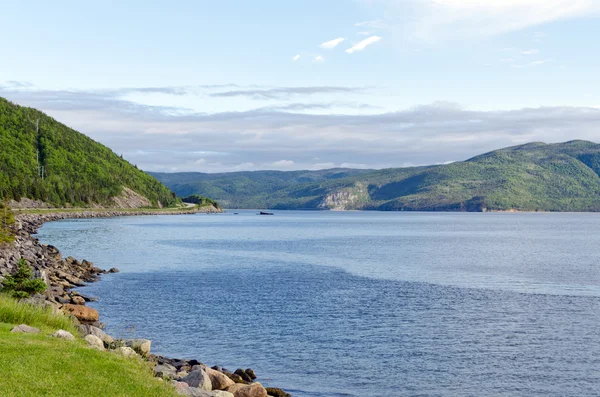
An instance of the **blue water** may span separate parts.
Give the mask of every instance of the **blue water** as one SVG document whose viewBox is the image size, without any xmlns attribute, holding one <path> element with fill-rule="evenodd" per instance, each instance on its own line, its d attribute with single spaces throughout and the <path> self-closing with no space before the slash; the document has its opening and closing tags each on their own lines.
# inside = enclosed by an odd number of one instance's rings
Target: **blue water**
<svg viewBox="0 0 600 397">
<path fill-rule="evenodd" d="M 101 297 L 93 306 L 99 309 L 109 331 L 118 336 L 142 336 L 153 340 L 153 352 L 175 357 L 196 358 L 210 365 L 219 364 L 231 369 L 253 367 L 263 384 L 283 387 L 298 396 L 600 396 L 600 214 L 501 214 L 333 212 L 277 212 L 272 218 L 241 210 L 240 214 L 165 216 L 63 221 L 46 224 L 40 231 L 40 240 L 58 246 L 64 254 L 91 260 L 102 268 L 118 267 L 122 273 L 104 276 L 104 281 L 82 288 L 82 292 Z"/>
</svg>

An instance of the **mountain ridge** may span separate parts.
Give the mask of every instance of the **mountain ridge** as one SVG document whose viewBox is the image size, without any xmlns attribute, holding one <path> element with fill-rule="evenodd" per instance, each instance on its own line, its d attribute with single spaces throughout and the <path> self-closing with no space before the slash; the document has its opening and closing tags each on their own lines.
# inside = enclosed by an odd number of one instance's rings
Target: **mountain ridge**
<svg viewBox="0 0 600 397">
<path fill-rule="evenodd" d="M 351 210 L 446 211 L 600 211 L 600 145 L 589 141 L 573 140 L 562 143 L 533 142 L 487 152 L 462 161 L 442 165 L 374 170 L 337 169 L 314 171 L 260 171 L 216 174 L 186 173 L 167 174 L 151 173 L 177 193 L 208 195 L 217 200 L 226 208 L 319 209 Z M 278 184 L 268 176 L 277 175 Z"/>
</svg>

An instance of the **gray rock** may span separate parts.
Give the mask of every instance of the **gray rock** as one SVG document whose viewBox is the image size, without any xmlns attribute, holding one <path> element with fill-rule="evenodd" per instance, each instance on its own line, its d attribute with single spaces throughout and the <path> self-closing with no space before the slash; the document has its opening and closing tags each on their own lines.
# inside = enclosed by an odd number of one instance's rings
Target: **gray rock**
<svg viewBox="0 0 600 397">
<path fill-rule="evenodd" d="M 106 350 L 105 349 L 103 341 L 98 337 L 90 334 L 91 335 L 86 335 L 84 338 L 88 345 L 93 348 L 102 351 Z"/>
<path fill-rule="evenodd" d="M 151 341 L 146 339 L 128 339 L 124 341 L 126 346 L 130 347 L 143 357 L 145 357 L 150 353 L 151 345 Z"/>
<path fill-rule="evenodd" d="M 75 340 L 75 338 L 70 332 L 63 330 L 59 330 L 57 331 L 51 335 L 52 337 L 57 338 L 69 340 Z"/>
<path fill-rule="evenodd" d="M 209 375 L 202 369 L 198 369 L 200 370 L 195 370 L 189 373 L 189 375 L 180 380 L 186 383 L 191 387 L 199 388 L 208 391 L 212 391 L 212 384 Z"/>
<path fill-rule="evenodd" d="M 36 334 L 41 332 L 39 329 L 23 324 L 16 326 L 9 332 L 14 333 L 32 333 Z"/>
<path fill-rule="evenodd" d="M 165 365 L 158 365 L 154 367 L 154 373 L 156 377 L 162 378 L 175 379 L 177 376 L 175 367 L 172 366 L 167 364 L 163 364 Z"/>
<path fill-rule="evenodd" d="M 119 347 L 116 349 L 115 350 L 116 353 L 121 355 L 125 357 L 137 357 L 138 355 L 132 348 L 128 347 L 124 346 L 126 347 Z"/>
<path fill-rule="evenodd" d="M 107 334 L 99 328 L 91 325 L 78 325 L 77 327 L 79 332 L 83 336 L 89 335 L 93 335 L 101 339 L 104 343 L 107 346 L 115 340 L 111 336 Z"/>
</svg>

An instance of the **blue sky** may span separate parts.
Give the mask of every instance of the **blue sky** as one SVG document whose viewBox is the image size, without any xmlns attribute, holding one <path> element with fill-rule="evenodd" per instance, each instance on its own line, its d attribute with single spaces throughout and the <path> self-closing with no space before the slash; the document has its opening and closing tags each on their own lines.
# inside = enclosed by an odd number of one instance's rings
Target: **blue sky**
<svg viewBox="0 0 600 397">
<path fill-rule="evenodd" d="M 119 2 L 43 1 L 0 2 L 0 54 L 0 95 L 17 103 L 37 107 L 106 145 L 146 170 L 211 172 L 265 169 L 313 169 L 343 166 L 374 168 L 427 164 L 461 160 L 487 150 L 530 141 L 558 142 L 576 138 L 600 141 L 600 96 L 598 70 L 600 55 L 596 38 L 600 36 L 600 0 L 391 0 L 263 1 L 123 1 Z"/>
</svg>

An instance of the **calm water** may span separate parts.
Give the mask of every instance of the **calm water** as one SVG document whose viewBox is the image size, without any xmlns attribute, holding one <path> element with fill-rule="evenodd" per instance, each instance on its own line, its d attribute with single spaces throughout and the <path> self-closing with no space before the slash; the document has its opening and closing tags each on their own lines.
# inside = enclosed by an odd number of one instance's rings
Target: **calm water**
<svg viewBox="0 0 600 397">
<path fill-rule="evenodd" d="M 64 254 L 91 260 L 102 268 L 118 267 L 122 273 L 105 276 L 104 281 L 84 288 L 82 292 L 102 298 L 96 306 L 111 333 L 152 338 L 154 352 L 170 356 L 196 358 L 210 365 L 254 368 L 265 385 L 280 386 L 299 396 L 600 396 L 600 214 L 501 214 L 333 212 L 278 212 L 270 218 L 242 210 L 239 214 L 140 217 L 63 221 L 46 224 L 40 232 L 40 240 L 58 246 Z"/>
</svg>

